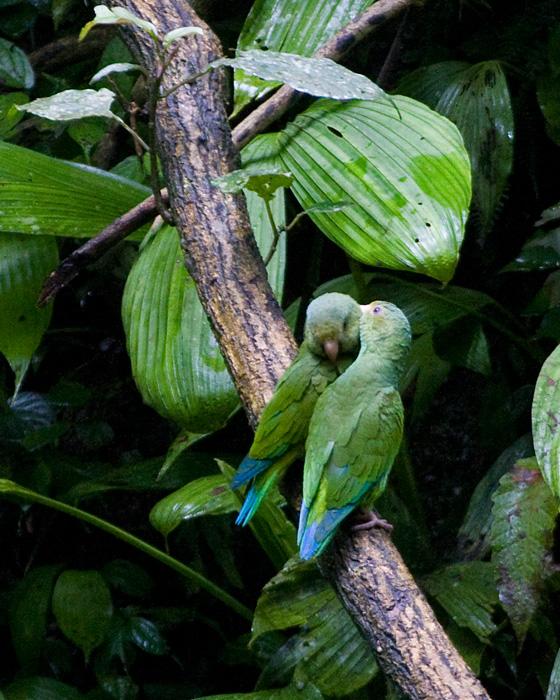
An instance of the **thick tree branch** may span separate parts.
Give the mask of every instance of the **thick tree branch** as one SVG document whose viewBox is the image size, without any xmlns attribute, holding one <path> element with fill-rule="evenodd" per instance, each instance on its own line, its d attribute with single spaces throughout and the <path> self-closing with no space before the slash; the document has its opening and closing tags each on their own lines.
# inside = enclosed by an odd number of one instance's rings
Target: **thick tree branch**
<svg viewBox="0 0 560 700">
<path fill-rule="evenodd" d="M 249 221 L 244 196 L 226 194 L 210 183 L 213 179 L 239 167 L 239 154 L 232 142 L 225 109 L 225 81 L 223 71 L 214 71 L 171 93 L 159 106 L 156 122 L 159 151 L 168 184 L 170 203 L 185 254 L 185 265 L 195 281 L 203 305 L 212 325 L 229 369 L 253 425 L 271 395 L 275 383 L 295 353 L 296 345 L 268 282 L 266 270 L 256 245 Z M 212 31 L 199 19 L 188 5 L 177 0 L 128 0 L 126 5 L 131 11 L 155 23 L 163 34 L 180 26 L 197 25 L 204 29 L 204 36 L 193 36 L 176 43 L 178 50 L 174 61 L 166 73 L 162 87 L 164 91 L 181 82 L 186 76 L 195 74 L 220 55 L 219 43 Z M 125 37 L 136 58 L 150 69 L 154 61 L 152 40 L 143 31 L 127 31 Z"/>
<path fill-rule="evenodd" d="M 359 42 L 384 23 L 408 8 L 422 5 L 424 0 L 380 0 L 361 13 L 338 32 L 320 49 L 313 55 L 339 61 Z M 111 247 L 110 236 L 115 244 L 134 231 L 128 224 L 128 215 L 124 215 L 111 224 L 102 232 L 62 262 L 57 269 L 48 279 L 40 295 L 39 305 L 43 305 L 50 300 L 80 272 L 82 268 L 96 259 Z M 251 140 L 284 114 L 289 108 L 299 100 L 302 94 L 289 86 L 285 85 L 240 123 L 232 132 L 233 144 L 240 150 Z M 145 216 L 140 225 L 156 214 L 157 208 L 153 195 L 129 212 L 132 218 L 140 206 Z M 161 190 L 161 197 L 167 202 L 167 187 Z M 177 82 L 184 80 L 183 76 Z M 57 53 L 53 47 L 52 52 Z"/>
<path fill-rule="evenodd" d="M 293 354 L 295 344 L 266 279 L 266 273 L 251 232 L 243 197 L 228 195 L 210 184 L 212 179 L 238 167 L 238 153 L 232 141 L 223 104 L 223 79 L 217 72 L 171 94 L 159 109 L 157 122 L 159 147 L 169 186 L 170 203 L 181 238 L 187 268 L 195 280 L 201 300 L 213 326 L 229 368 L 253 424 Z M 326 571 L 363 634 L 372 644 L 384 669 L 397 686 L 411 698 L 487 698 L 485 692 L 447 638 L 390 541 L 378 533 L 356 533 L 351 537 L 341 535 L 337 540 L 338 548 L 323 563 Z M 162 33 L 180 26 L 197 24 L 205 30 L 204 37 L 194 37 L 183 43 L 168 77 L 164 89 L 199 71 L 220 52 L 214 35 L 181 0 L 126 0 L 127 8 L 158 25 Z M 135 56 L 150 68 L 153 60 L 152 46 L 142 33 L 129 30 L 126 35 Z"/>
</svg>

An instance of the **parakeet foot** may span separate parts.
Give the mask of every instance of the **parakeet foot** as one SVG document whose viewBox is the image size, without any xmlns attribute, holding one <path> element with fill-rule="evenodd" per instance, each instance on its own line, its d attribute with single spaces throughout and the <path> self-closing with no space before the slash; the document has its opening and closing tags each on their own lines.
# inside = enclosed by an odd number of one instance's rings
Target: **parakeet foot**
<svg viewBox="0 0 560 700">
<path fill-rule="evenodd" d="M 358 511 L 356 519 L 359 521 L 354 525 L 352 525 L 351 530 L 355 531 L 371 529 L 377 527 L 385 530 L 390 533 L 393 529 L 393 525 L 386 520 L 380 517 L 373 511 Z"/>
</svg>

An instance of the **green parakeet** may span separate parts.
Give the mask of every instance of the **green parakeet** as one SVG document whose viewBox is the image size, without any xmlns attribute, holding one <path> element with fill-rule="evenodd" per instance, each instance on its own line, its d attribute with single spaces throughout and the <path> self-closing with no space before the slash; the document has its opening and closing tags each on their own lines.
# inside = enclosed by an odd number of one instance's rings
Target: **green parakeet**
<svg viewBox="0 0 560 700">
<path fill-rule="evenodd" d="M 322 393 L 357 356 L 359 347 L 359 326 L 362 308 L 348 295 L 337 293 L 327 293 L 312 301 L 307 308 L 303 342 L 294 360 L 279 381 L 271 399 L 263 411 L 250 451 L 240 465 L 231 483 L 231 488 L 236 489 L 250 480 L 254 480 L 235 523 L 246 525 L 270 488 L 276 483 L 292 462 L 303 456 L 309 423 L 317 400 Z"/>
<path fill-rule="evenodd" d="M 362 307 L 363 312 L 360 323 L 360 354 L 346 372 L 329 386 L 317 401 L 309 427 L 304 468 L 303 496 L 298 533 L 301 559 L 307 559 L 321 553 L 332 538 L 341 521 L 361 504 L 370 506 L 385 488 L 389 472 L 399 448 L 403 432 L 403 407 L 397 386 L 411 342 L 410 324 L 402 311 L 392 303 L 377 301 Z M 358 527 L 374 526 L 376 520 L 372 517 L 369 523 Z"/>
</svg>

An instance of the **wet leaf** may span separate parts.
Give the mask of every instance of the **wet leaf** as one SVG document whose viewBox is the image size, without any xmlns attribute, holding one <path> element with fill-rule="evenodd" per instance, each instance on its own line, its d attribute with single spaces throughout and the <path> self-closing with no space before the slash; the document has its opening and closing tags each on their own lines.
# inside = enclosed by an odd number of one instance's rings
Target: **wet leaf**
<svg viewBox="0 0 560 700">
<path fill-rule="evenodd" d="M 86 89 L 82 90 L 67 90 L 45 98 L 38 98 L 18 108 L 44 118 L 57 121 L 64 121 L 96 116 L 100 117 L 115 118 L 115 114 L 109 109 L 115 98 L 115 94 L 106 87 L 99 90 Z"/>
<path fill-rule="evenodd" d="M 396 96 L 394 106 L 378 102 L 351 101 L 343 103 L 320 99 L 277 136 L 276 160 L 294 175 L 293 192 L 305 210 L 324 200 L 335 202 L 342 200 L 354 204 L 340 211 L 326 214 L 311 213 L 310 217 L 324 233 L 353 257 L 368 264 L 423 273 L 446 283 L 451 279 L 457 262 L 470 200 L 470 165 L 459 134 L 452 123 L 416 101 Z"/>
<path fill-rule="evenodd" d="M 460 130 L 471 159 L 473 176 L 473 205 L 477 212 L 483 233 L 490 230 L 512 169 L 514 123 L 512 106 L 506 78 L 499 61 L 486 61 L 472 66 L 457 62 L 435 64 L 414 72 L 398 88 L 411 96 L 423 101 L 441 114 L 452 120 Z"/>
<path fill-rule="evenodd" d="M 83 651 L 87 663 L 92 651 L 102 643 L 109 628 L 113 612 L 110 592 L 105 582 L 99 572 L 93 570 L 87 571 L 67 570 L 60 575 L 53 590 L 52 608 L 58 624 L 65 636 Z"/>
<path fill-rule="evenodd" d="M 127 620 L 126 631 L 131 641 L 148 654 L 161 655 L 166 654 L 168 650 L 166 642 L 155 623 L 145 618 L 134 616 Z"/>
<path fill-rule="evenodd" d="M 150 521 L 153 527 L 166 538 L 181 522 L 205 515 L 219 515 L 237 511 L 238 507 L 237 499 L 229 486 L 229 482 L 223 475 L 219 474 L 193 480 L 180 489 L 170 494 L 156 504 L 150 512 Z"/>
<path fill-rule="evenodd" d="M 222 427 L 238 405 L 238 396 L 205 313 L 199 300 L 194 282 L 185 269 L 177 231 L 165 225 L 146 244 L 128 276 L 123 298 L 122 315 L 134 378 L 145 402 L 186 431 L 202 435 Z M 274 237 L 264 203 L 254 192 L 247 192 L 249 215 L 261 253 L 266 256 L 272 246 Z M 271 285 L 280 299 L 282 294 L 285 264 L 285 236 L 282 235 L 267 269 Z M 283 227 L 285 222 L 284 193 L 280 189 L 270 205 L 276 227 Z M 260 141 L 245 153 L 245 158 L 259 157 L 261 145 L 269 142 L 265 139 Z"/>
<path fill-rule="evenodd" d="M 150 189 L 134 182 L 100 170 L 59 160 L 12 144 L 0 142 L 0 232 L 12 232 L 88 238 L 97 234 L 111 222 L 138 204 L 151 194 Z M 144 227 L 130 237 L 134 240 L 140 240 L 148 229 Z"/>
<path fill-rule="evenodd" d="M 439 603 L 459 626 L 468 628 L 484 643 L 489 643 L 489 636 L 498 629 L 492 619 L 492 615 L 498 602 L 498 594 L 495 584 L 495 566 L 489 562 L 466 562 L 450 565 L 431 574 L 423 579 L 423 584 L 428 593 L 436 598 Z"/>
<path fill-rule="evenodd" d="M 334 4 L 329 0 L 308 0 L 297 4 L 290 0 L 256 0 L 252 5 L 238 40 L 237 50 L 256 49 L 268 51 L 281 51 L 306 56 L 310 56 L 352 19 L 372 4 L 372 0 L 341 0 Z M 278 83 L 269 83 L 236 69 L 234 86 L 235 106 L 234 115 L 253 100 L 261 97 Z"/>
<path fill-rule="evenodd" d="M 328 58 L 312 58 L 290 53 L 257 50 L 239 51 L 237 58 L 222 58 L 211 64 L 215 67 L 226 65 L 240 70 L 249 75 L 253 75 L 264 80 L 288 84 L 294 89 L 314 96 L 342 100 L 384 100 L 390 104 L 391 100 L 383 90 L 364 75 L 352 71 Z"/>
<path fill-rule="evenodd" d="M 33 237 L 7 233 L 0 235 L 0 351 L 6 358 L 15 374 L 16 392 L 22 382 L 30 362 L 50 322 L 52 306 L 37 308 L 36 302 L 43 283 L 58 264 L 58 248 L 54 239 L 45 237 Z"/>
<path fill-rule="evenodd" d="M 553 531 L 559 503 L 543 479 L 534 457 L 517 461 L 513 469 L 500 479 L 500 484 L 493 496 L 493 520 L 491 528 L 492 561 L 498 572 L 498 588 L 500 601 L 512 623 L 518 642 L 522 645 L 534 615 L 541 601 L 548 564 L 552 557 Z"/>
</svg>

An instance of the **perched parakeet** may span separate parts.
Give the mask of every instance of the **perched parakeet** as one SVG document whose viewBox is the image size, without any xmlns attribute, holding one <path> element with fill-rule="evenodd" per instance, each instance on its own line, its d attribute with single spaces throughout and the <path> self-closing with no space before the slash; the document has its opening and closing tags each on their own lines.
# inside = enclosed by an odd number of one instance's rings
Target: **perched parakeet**
<svg viewBox="0 0 560 700">
<path fill-rule="evenodd" d="M 294 360 L 279 381 L 271 399 L 263 411 L 250 451 L 240 465 L 231 483 L 231 488 L 236 489 L 250 480 L 255 479 L 235 523 L 246 525 L 251 518 L 266 494 L 285 472 L 288 466 L 303 455 L 310 420 L 317 400 L 322 393 L 356 358 L 359 348 L 359 326 L 362 308 L 348 295 L 337 293 L 327 293 L 312 301 L 308 306 L 304 331 L 304 340 Z"/>
<path fill-rule="evenodd" d="M 377 301 L 362 307 L 363 312 L 360 324 L 360 354 L 346 372 L 329 386 L 318 399 L 309 427 L 304 468 L 303 494 L 298 533 L 301 559 L 307 559 L 322 552 L 331 539 L 342 520 L 360 505 L 371 507 L 375 499 L 384 490 L 390 470 L 399 448 L 403 432 L 403 408 L 398 389 L 398 383 L 411 342 L 410 324 L 400 309 L 391 303 Z M 372 516 L 364 528 L 377 524 Z"/>
</svg>

